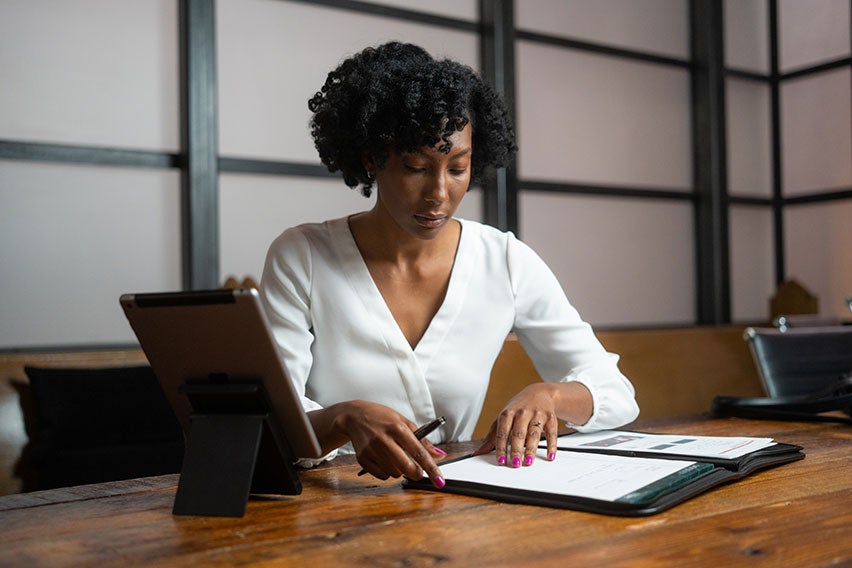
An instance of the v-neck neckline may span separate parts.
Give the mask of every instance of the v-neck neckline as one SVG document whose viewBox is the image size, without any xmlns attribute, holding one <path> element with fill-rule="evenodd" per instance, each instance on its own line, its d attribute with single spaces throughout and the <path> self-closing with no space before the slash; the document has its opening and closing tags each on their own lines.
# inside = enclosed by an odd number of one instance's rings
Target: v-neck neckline
<svg viewBox="0 0 852 568">
<path fill-rule="evenodd" d="M 414 347 L 409 343 L 387 303 L 382 295 L 363 258 L 349 226 L 348 217 L 337 220 L 335 229 L 340 238 L 335 239 L 339 246 L 340 259 L 345 271 L 357 294 L 363 301 L 368 311 L 375 317 L 388 345 L 398 352 L 416 355 L 420 363 L 427 363 L 439 347 L 456 316 L 460 308 L 470 279 L 472 262 L 469 252 L 474 241 L 472 233 L 477 225 L 467 223 L 461 219 L 457 219 L 460 225 L 460 234 L 445 296 L 439 308 L 429 323 L 420 339 Z"/>
</svg>

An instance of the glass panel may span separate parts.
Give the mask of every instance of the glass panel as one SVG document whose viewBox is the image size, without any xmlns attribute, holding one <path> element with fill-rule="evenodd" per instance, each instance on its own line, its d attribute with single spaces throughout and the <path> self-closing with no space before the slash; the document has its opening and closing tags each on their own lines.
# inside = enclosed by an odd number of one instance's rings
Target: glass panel
<svg viewBox="0 0 852 568">
<path fill-rule="evenodd" d="M 682 58 L 689 58 L 688 17 L 688 3 L 683 0 L 516 0 L 516 28 L 564 37 Z"/>
<path fill-rule="evenodd" d="M 766 0 L 725 0 L 724 7 L 724 18 L 725 52 L 726 66 L 761 73 L 769 73 L 768 36 L 768 9 Z"/>
<path fill-rule="evenodd" d="M 436 56 L 449 56 L 474 67 L 478 65 L 478 34 L 453 31 L 430 26 L 410 24 L 396 20 L 292 2 L 274 2 L 267 0 L 220 0 L 217 4 L 218 71 L 220 120 L 219 125 L 220 154 L 224 155 L 308 162 L 318 161 L 308 128 L 309 114 L 307 100 L 321 88 L 327 75 L 341 60 L 365 47 L 396 39 L 419 44 Z"/>
<path fill-rule="evenodd" d="M 779 16 L 779 64 L 782 72 L 850 56 L 850 0 L 779 0 L 778 6 Z"/>
<path fill-rule="evenodd" d="M 133 343 L 134 336 L 119 306 L 118 299 L 121 293 L 172 290 L 181 288 L 180 175 L 176 171 L 59 165 L 38 163 L 0 161 L 0 260 L 0 348 L 96 344 Z"/>
<path fill-rule="evenodd" d="M 382 4 L 394 7 L 430 13 L 453 18 L 474 21 L 478 21 L 478 4 L 477 0 L 372 0 L 377 4 Z"/>
<path fill-rule="evenodd" d="M 77 0 L 73 2 L 35 2 L 28 0 L 6 0 L 0 4 L 0 138 L 30 141 L 100 145 L 168 151 L 179 150 L 178 3 L 173 0 L 140 1 L 136 0 Z"/>
<path fill-rule="evenodd" d="M 522 178 L 658 187 L 687 190 L 692 187 L 690 89 L 689 73 L 683 70 L 522 42 L 518 42 L 517 59 L 519 171 Z"/>
<path fill-rule="evenodd" d="M 770 207 L 734 206 L 729 209 L 730 264 L 731 280 L 731 309 L 733 321 L 748 323 L 766 323 L 770 320 L 769 301 L 775 291 L 773 215 Z"/>
<path fill-rule="evenodd" d="M 550 266 L 562 284 L 569 298 L 585 319 L 593 324 L 616 326 L 626 325 L 695 324 L 695 269 L 692 207 L 690 203 L 658 200 L 638 200 L 523 192 L 520 197 L 520 227 L 523 240 L 535 249 Z"/>
<path fill-rule="evenodd" d="M 834 202 L 808 205 L 787 206 L 784 215 L 786 267 L 787 277 L 796 280 L 818 297 L 820 314 L 845 320 L 851 320 L 849 308 L 844 299 L 852 295 L 852 222 L 852 199 Z"/>
<path fill-rule="evenodd" d="M 267 250 L 272 241 L 285 229 L 302 223 L 317 222 L 344 216 L 371 208 L 375 202 L 375 197 L 366 200 L 358 191 L 349 189 L 339 180 L 250 175 L 223 174 L 220 178 L 220 199 L 221 281 L 232 275 L 241 281 L 248 276 L 259 282 Z M 480 221 L 482 207 L 481 190 L 475 187 L 466 196 L 457 212 L 457 216 Z"/>
<path fill-rule="evenodd" d="M 728 78 L 726 81 L 728 181 L 730 194 L 772 197 L 771 123 L 771 110 L 770 91 L 767 84 Z"/>
<path fill-rule="evenodd" d="M 850 126 L 852 122 L 852 77 L 848 68 L 782 82 L 781 89 L 782 162 L 784 194 L 788 196 L 795 194 L 809 193 L 852 186 L 852 130 Z"/>
</svg>

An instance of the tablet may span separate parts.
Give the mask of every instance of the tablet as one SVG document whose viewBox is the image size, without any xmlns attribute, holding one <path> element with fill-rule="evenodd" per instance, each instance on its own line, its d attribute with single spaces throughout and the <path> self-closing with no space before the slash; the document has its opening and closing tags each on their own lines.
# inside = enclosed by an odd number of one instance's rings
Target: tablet
<svg viewBox="0 0 852 568">
<path fill-rule="evenodd" d="M 182 388 L 185 383 L 209 381 L 216 384 L 259 381 L 263 386 L 273 414 L 294 457 L 313 458 L 321 456 L 320 445 L 296 392 L 284 369 L 257 291 L 252 288 L 164 293 L 126 294 L 121 296 L 120 303 L 160 384 L 184 431 L 188 437 L 192 407 Z"/>
</svg>

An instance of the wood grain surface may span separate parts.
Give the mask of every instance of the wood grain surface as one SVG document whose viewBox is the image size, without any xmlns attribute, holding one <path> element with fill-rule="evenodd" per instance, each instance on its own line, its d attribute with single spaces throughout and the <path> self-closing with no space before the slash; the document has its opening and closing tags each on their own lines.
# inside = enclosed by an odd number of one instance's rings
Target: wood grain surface
<svg viewBox="0 0 852 568">
<path fill-rule="evenodd" d="M 244 518 L 174 517 L 171 513 L 177 476 L 167 476 L 0 497 L 0 566 L 109 566 L 124 565 L 227 566 L 394 566 L 819 566 L 852 564 L 852 475 L 852 428 L 843 425 L 790 423 L 731 419 L 715 420 L 699 416 L 639 423 L 645 431 L 717 435 L 766 436 L 805 447 L 806 458 L 712 490 L 663 513 L 644 518 L 623 518 L 506 503 L 429 491 L 403 490 L 398 480 L 381 481 L 356 475 L 359 467 L 352 458 L 342 458 L 301 474 L 305 490 L 298 496 L 252 498 Z M 445 446 L 452 456 L 470 450 L 472 443 Z"/>
</svg>

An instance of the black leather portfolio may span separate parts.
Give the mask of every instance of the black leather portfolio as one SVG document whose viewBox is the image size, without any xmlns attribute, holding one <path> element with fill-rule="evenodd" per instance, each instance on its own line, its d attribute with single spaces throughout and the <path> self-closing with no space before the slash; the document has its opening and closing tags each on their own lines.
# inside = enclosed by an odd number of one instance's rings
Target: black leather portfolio
<svg viewBox="0 0 852 568">
<path fill-rule="evenodd" d="M 761 438 L 711 437 L 621 431 L 606 431 L 592 434 L 573 434 L 560 437 L 555 460 L 548 461 L 544 444 L 538 449 L 533 465 L 516 468 L 498 465 L 493 453 L 477 456 L 469 455 L 439 464 L 447 484 L 440 491 L 515 503 L 559 508 L 619 516 L 645 516 L 661 512 L 719 485 L 738 480 L 759 470 L 805 458 L 802 447 Z M 402 485 L 409 489 L 437 490 L 426 477 L 420 480 L 405 480 Z"/>
</svg>

